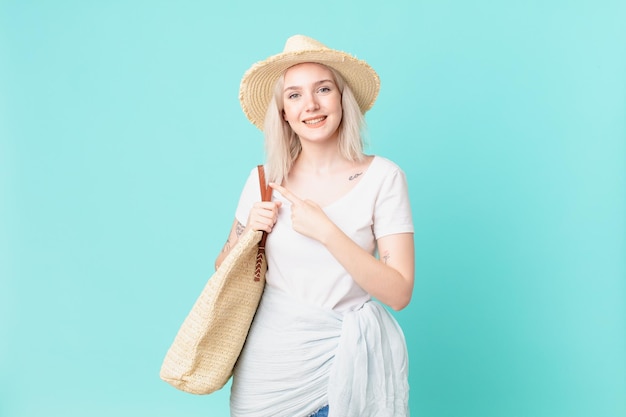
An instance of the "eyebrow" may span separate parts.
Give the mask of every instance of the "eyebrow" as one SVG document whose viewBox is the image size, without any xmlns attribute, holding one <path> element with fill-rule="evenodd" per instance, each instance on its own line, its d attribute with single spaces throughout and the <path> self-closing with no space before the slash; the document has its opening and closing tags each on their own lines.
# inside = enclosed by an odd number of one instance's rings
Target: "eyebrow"
<svg viewBox="0 0 626 417">
<path fill-rule="evenodd" d="M 316 82 L 312 84 L 315 86 L 329 82 L 333 84 L 335 84 L 335 82 L 331 79 L 324 79 L 322 80 L 316 81 Z M 300 86 L 287 86 L 289 87 L 285 87 L 283 91 L 285 92 L 291 90 L 297 90 L 303 88 Z"/>
</svg>

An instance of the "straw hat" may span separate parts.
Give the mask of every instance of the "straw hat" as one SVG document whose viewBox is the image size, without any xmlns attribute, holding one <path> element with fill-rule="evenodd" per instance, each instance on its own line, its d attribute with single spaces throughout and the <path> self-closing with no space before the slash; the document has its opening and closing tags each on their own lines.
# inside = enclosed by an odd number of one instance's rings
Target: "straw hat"
<svg viewBox="0 0 626 417">
<path fill-rule="evenodd" d="M 255 63 L 244 75 L 241 82 L 239 96 L 242 108 L 248 119 L 262 131 L 266 112 L 272 95 L 275 82 L 286 69 L 300 63 L 311 62 L 323 64 L 337 70 L 344 78 L 353 92 L 360 109 L 364 113 L 372 107 L 377 97 L 380 85 L 380 81 L 376 72 L 365 62 L 345 52 L 334 50 L 311 38 L 301 35 L 295 35 L 287 39 L 283 52 L 272 56 L 263 61 Z"/>
</svg>

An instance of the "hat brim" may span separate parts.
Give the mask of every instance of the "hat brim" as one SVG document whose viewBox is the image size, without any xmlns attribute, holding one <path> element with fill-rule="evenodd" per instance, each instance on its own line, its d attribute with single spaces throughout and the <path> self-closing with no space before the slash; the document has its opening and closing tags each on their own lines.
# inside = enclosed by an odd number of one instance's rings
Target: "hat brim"
<svg viewBox="0 0 626 417">
<path fill-rule="evenodd" d="M 262 131 L 267 108 L 271 99 L 276 81 L 285 70 L 297 64 L 309 62 L 322 64 L 337 70 L 343 77 L 351 89 L 362 113 L 368 111 L 373 105 L 377 97 L 380 87 L 380 80 L 376 72 L 367 63 L 341 51 L 329 49 L 318 49 L 283 53 L 275 55 L 263 61 L 257 62 L 244 74 L 240 86 L 239 97 L 243 111 L 249 120 Z"/>
</svg>

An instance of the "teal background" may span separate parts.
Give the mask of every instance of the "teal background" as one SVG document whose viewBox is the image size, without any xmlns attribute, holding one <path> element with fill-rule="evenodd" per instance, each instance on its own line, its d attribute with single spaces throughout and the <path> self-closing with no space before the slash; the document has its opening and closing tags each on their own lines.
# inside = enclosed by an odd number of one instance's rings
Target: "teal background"
<svg viewBox="0 0 626 417">
<path fill-rule="evenodd" d="M 411 306 L 395 314 L 405 331 L 410 352 L 411 413 L 420 417 L 626 417 L 626 3 L 618 0 L 497 2 L 485 0 L 329 1 L 298 3 L 283 1 L 34 1 L 0 0 L 0 417 L 66 416 L 228 416 L 228 389 L 203 397 L 177 391 L 157 378 L 161 361 L 176 331 L 211 272 L 214 259 L 226 238 L 241 187 L 249 170 L 263 159 L 262 136 L 245 118 L 237 102 L 240 77 L 251 64 L 281 50 L 286 37 L 299 32 L 367 60 L 383 78 L 379 101 L 368 115 L 370 151 L 400 163 L 408 176 L 416 230 L 416 286 Z"/>
</svg>

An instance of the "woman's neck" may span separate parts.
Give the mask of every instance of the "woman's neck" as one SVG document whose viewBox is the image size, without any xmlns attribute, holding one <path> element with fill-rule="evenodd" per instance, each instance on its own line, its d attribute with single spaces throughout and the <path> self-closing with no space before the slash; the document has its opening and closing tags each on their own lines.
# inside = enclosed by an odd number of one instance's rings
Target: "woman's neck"
<svg viewBox="0 0 626 417">
<path fill-rule="evenodd" d="M 296 160 L 292 169 L 294 169 L 302 173 L 309 173 L 319 175 L 327 175 L 342 169 L 352 163 L 342 156 L 337 147 L 308 146 L 303 148 L 300 154 Z"/>
</svg>

